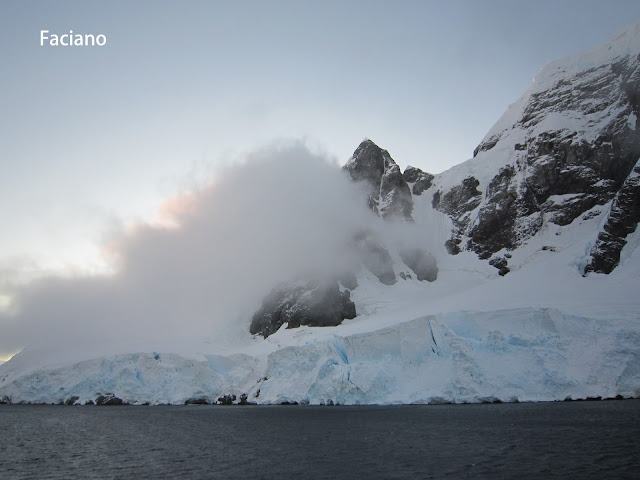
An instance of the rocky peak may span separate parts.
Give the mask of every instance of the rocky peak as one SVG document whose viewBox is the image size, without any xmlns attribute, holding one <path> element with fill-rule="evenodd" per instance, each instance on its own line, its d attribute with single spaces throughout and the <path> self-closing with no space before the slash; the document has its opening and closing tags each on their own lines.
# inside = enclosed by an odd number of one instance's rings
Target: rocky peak
<svg viewBox="0 0 640 480">
<path fill-rule="evenodd" d="M 382 149 L 369 139 L 365 139 L 356 149 L 353 155 L 347 162 L 343 168 L 350 176 L 353 181 L 363 184 L 368 197 L 369 207 L 376 213 L 384 218 L 403 218 L 408 220 L 412 219 L 413 202 L 410 189 L 398 166 L 386 150 Z"/>
<path fill-rule="evenodd" d="M 414 280 L 432 282 L 438 278 L 437 259 L 418 242 L 409 242 L 410 246 L 399 246 L 389 241 L 375 229 L 354 232 L 351 242 L 344 247 L 351 253 L 353 264 L 341 272 L 336 272 L 335 278 L 310 278 L 306 276 L 277 286 L 264 299 L 260 308 L 252 318 L 249 332 L 267 337 L 277 331 L 285 324 L 287 329 L 302 326 L 335 326 L 356 316 L 356 304 L 351 300 L 350 292 L 358 288 L 359 278 L 372 279 L 369 273 L 382 284 L 388 286 L 396 284 L 399 278 L 404 281 Z M 413 167 L 408 167 L 403 175 L 398 166 L 388 153 L 370 140 L 365 140 L 358 146 L 353 155 L 343 168 L 355 183 L 362 187 L 367 195 L 370 208 L 383 219 L 396 218 L 412 221 L 413 200 L 410 183 L 416 196 L 430 187 L 434 176 Z M 392 229 L 399 225 L 394 222 L 379 222 L 381 227 Z"/>
<path fill-rule="evenodd" d="M 487 260 L 502 250 L 512 250 L 525 243 L 548 223 L 563 227 L 590 216 L 590 212 L 611 210 L 607 223 L 597 235 L 598 241 L 591 253 L 594 260 L 587 269 L 604 272 L 611 271 L 617 264 L 625 236 L 634 230 L 637 223 L 637 184 L 634 167 L 640 156 L 640 136 L 638 121 L 640 102 L 640 22 L 603 46 L 573 57 L 557 61 L 545 67 L 525 95 L 507 110 L 476 149 L 472 160 L 438 176 L 434 181 L 437 188 L 432 205 L 452 219 L 455 228 L 447 244 L 450 254 L 469 249 Z M 470 189 L 470 172 L 475 172 L 477 194 Z M 504 259 L 494 264 L 506 268 Z"/>
</svg>

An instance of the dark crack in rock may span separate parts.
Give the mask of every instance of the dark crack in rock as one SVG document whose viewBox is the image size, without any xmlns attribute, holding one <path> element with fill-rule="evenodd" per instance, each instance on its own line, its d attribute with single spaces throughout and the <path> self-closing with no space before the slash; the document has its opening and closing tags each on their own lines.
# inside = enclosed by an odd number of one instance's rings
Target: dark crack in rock
<svg viewBox="0 0 640 480">
<path fill-rule="evenodd" d="M 584 273 L 591 271 L 601 273 L 610 273 L 618 265 L 622 249 L 626 243 L 626 237 L 635 231 L 640 220 L 640 159 L 613 201 L 609 214 L 603 228 L 590 252 L 592 258 Z"/>
</svg>

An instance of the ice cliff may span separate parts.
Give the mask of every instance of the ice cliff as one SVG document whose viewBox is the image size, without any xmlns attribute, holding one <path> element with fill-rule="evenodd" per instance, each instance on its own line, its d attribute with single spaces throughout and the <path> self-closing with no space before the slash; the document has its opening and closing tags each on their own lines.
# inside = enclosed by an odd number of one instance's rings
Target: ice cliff
<svg viewBox="0 0 640 480">
<path fill-rule="evenodd" d="M 640 395 L 640 327 L 564 314 L 553 308 L 523 308 L 483 312 L 455 312 L 426 316 L 374 331 L 342 336 L 338 332 L 302 343 L 281 348 L 266 356 L 234 355 L 229 356 L 201 355 L 186 357 L 173 354 L 144 353 L 120 355 L 51 368 L 41 368 L 26 374 L 13 374 L 11 368 L 4 369 L 0 382 L 5 402 L 100 403 L 106 398 L 116 398 L 132 404 L 222 403 L 225 396 L 254 403 L 371 404 L 564 400 L 603 397 L 636 397 Z"/>
</svg>

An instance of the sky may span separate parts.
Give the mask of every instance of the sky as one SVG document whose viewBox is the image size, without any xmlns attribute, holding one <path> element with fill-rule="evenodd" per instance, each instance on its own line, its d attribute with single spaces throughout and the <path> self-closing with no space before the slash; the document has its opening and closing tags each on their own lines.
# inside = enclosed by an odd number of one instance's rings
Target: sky
<svg viewBox="0 0 640 480">
<path fill-rule="evenodd" d="M 243 161 L 252 151 L 274 144 L 302 142 L 308 150 L 339 164 L 345 162 L 363 138 L 370 138 L 388 151 L 403 169 L 410 164 L 436 174 L 471 157 L 475 147 L 509 105 L 520 97 L 545 63 L 606 42 L 615 31 L 640 19 L 640 3 L 628 1 L 363 1 L 111 1 L 0 1 L 0 185 L 3 228 L 0 238 L 0 309 L 10 301 L 5 286 L 48 273 L 104 272 L 109 268 L 103 245 L 117 233 L 139 222 L 157 222 L 168 199 L 182 193 L 196 190 Z M 41 47 L 40 30 L 60 33 L 104 34 L 108 40 L 104 47 Z"/>
</svg>

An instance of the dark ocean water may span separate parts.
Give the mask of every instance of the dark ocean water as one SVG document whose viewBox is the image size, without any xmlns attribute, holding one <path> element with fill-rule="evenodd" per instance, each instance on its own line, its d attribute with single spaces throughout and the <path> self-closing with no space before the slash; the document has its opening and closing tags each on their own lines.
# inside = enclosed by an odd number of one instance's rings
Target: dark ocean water
<svg viewBox="0 0 640 480">
<path fill-rule="evenodd" d="M 275 406 L 92 407 L 0 405 L 0 479 L 58 479 L 81 478 L 121 479 L 138 478 L 232 479 L 241 478 L 545 478 L 640 478 L 640 400 L 480 405 L 404 406 L 384 407 L 362 406 L 349 407 Z"/>
</svg>

